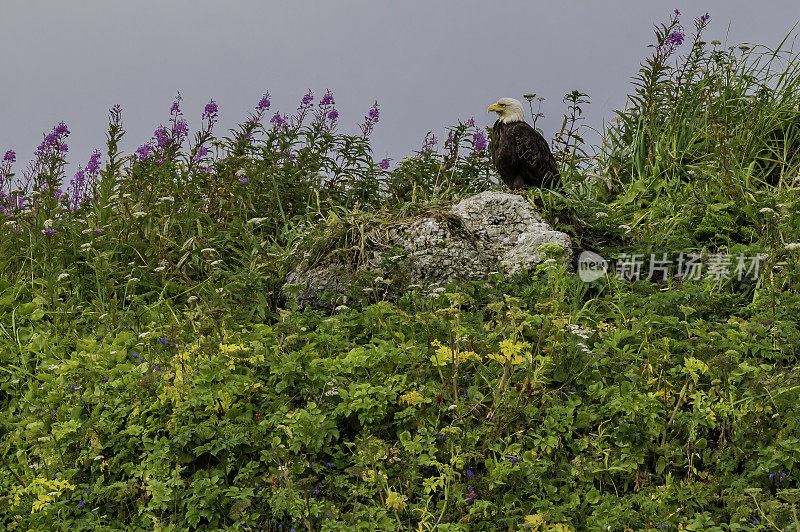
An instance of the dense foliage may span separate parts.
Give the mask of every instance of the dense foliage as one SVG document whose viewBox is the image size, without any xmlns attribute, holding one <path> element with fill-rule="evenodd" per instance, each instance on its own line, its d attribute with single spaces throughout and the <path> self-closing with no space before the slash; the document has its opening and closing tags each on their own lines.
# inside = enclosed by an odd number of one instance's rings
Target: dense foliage
<svg viewBox="0 0 800 532">
<path fill-rule="evenodd" d="M 397 162 L 373 160 L 368 137 L 381 117 L 377 103 L 369 109 L 357 135 L 340 133 L 333 94 L 305 95 L 294 115 L 272 114 L 267 93 L 242 125 L 221 138 L 213 134 L 219 106 L 209 101 L 192 141 L 177 97 L 167 123 L 132 155 L 121 155 L 122 110 L 111 109 L 104 166 L 96 152 L 62 193 L 69 129 L 56 125 L 20 176 L 12 172 L 17 153 L 6 151 L 0 170 L 0 522 L 7 530 L 777 530 L 800 527 L 800 413 L 793 408 L 800 392 L 797 356 L 800 343 L 800 73 L 796 53 L 702 42 L 708 15 L 696 19 L 694 37 L 686 40 L 677 14 L 657 29 L 653 55 L 642 64 L 628 108 L 620 111 L 595 152 L 582 141 L 581 122 L 586 94 L 567 94 L 564 125 L 554 140 L 566 187 L 562 193 L 535 191 L 529 196 L 555 225 L 607 259 L 641 256 L 760 257 L 759 271 L 717 268 L 717 275 L 644 277 L 622 268 L 589 282 L 556 260 L 515 276 L 496 273 L 486 282 L 415 288 L 393 302 L 380 297 L 391 277 L 360 280 L 359 294 L 329 315 L 298 308 L 283 281 L 319 232 L 353 234 L 376 218 L 433 210 L 463 196 L 498 186 L 486 154 L 486 136 L 471 119 L 450 128 L 440 150 L 432 133 L 417 154 Z"/>
</svg>

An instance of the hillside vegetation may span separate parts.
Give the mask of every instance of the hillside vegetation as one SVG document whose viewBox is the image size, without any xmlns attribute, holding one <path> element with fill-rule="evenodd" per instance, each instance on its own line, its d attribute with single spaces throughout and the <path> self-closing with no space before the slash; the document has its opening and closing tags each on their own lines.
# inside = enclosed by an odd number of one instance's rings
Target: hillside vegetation
<svg viewBox="0 0 800 532">
<path fill-rule="evenodd" d="M 677 14 L 656 29 L 656 43 L 634 79 L 627 107 L 617 112 L 597 147 L 585 144 L 581 120 L 589 98 L 576 90 L 565 97 L 564 125 L 552 141 L 566 186 L 560 191 L 530 191 L 527 196 L 555 227 L 570 234 L 577 249 L 592 250 L 609 261 L 609 272 L 590 282 L 556 261 L 512 276 L 497 272 L 484 282 L 412 287 L 397 301 L 384 299 L 391 275 L 359 275 L 331 314 L 298 309 L 285 277 L 303 257 L 361 248 L 369 224 L 436 210 L 473 193 L 500 188 L 486 152 L 486 132 L 470 119 L 449 128 L 440 144 L 431 133 L 419 151 L 400 161 L 374 160 L 369 136 L 381 117 L 377 103 L 368 110 L 357 134 L 340 133 L 333 94 L 305 95 L 293 115 L 275 113 L 266 93 L 243 124 L 224 135 L 215 130 L 219 108 L 213 100 L 203 109 L 200 128 L 191 139 L 178 97 L 152 139 L 128 156 L 117 148 L 125 133 L 120 107 L 111 109 L 106 146 L 82 167 L 62 193 L 69 129 L 60 123 L 47 135 L 27 168 L 15 173 L 16 153 L 8 151 L 0 165 L 0 518 L 3 530 L 618 530 L 800 530 L 800 362 L 800 61 L 788 38 L 778 50 L 702 41 L 707 14 L 685 30 Z"/>
</svg>

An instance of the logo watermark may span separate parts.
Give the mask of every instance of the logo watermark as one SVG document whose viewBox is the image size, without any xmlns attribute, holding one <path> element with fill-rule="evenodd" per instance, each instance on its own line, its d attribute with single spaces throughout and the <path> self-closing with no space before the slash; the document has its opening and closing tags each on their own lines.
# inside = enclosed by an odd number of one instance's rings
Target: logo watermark
<svg viewBox="0 0 800 532">
<path fill-rule="evenodd" d="M 616 279 L 633 281 L 642 279 L 653 280 L 665 280 L 671 278 L 681 280 L 689 280 L 712 279 L 716 281 L 752 279 L 757 280 L 761 263 L 768 255 L 758 254 L 751 256 L 741 254 L 737 256 L 721 253 L 706 255 L 705 263 L 703 259 L 704 255 L 682 252 L 676 257 L 668 257 L 667 253 L 663 253 L 659 256 L 654 253 L 649 254 L 625 253 L 618 255 L 613 265 L 597 253 L 585 251 L 580 254 L 578 261 L 578 275 L 585 282 L 590 282 L 612 274 Z"/>
</svg>

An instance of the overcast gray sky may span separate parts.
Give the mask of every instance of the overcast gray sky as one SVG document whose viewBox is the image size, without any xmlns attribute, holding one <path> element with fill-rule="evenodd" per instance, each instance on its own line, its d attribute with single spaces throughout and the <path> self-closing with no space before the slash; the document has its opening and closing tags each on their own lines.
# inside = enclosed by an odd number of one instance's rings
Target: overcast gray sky
<svg viewBox="0 0 800 532">
<path fill-rule="evenodd" d="M 419 148 L 428 130 L 440 136 L 447 126 L 474 116 L 479 125 L 490 125 L 493 119 L 485 110 L 500 97 L 534 92 L 547 98 L 542 109 L 547 117 L 538 123 L 549 140 L 561 122 L 562 96 L 575 88 L 589 94 L 593 103 L 585 109 L 588 123 L 597 127 L 625 102 L 632 75 L 649 52 L 653 24 L 664 21 L 678 7 L 688 34 L 694 18 L 708 11 L 713 19 L 706 39 L 776 45 L 800 19 L 798 0 L 763 2 L 701 1 L 651 2 L 638 0 L 608 2 L 472 1 L 373 0 L 268 2 L 253 0 L 149 0 L 145 1 L 89 0 L 73 1 L 2 0 L 0 15 L 0 153 L 13 148 L 18 155 L 17 172 L 27 163 L 45 133 L 62 119 L 70 127 L 70 169 L 86 162 L 93 148 L 103 149 L 107 110 L 116 103 L 122 105 L 127 153 L 148 140 L 159 123 L 165 123 L 176 91 L 184 97 L 182 109 L 193 131 L 199 126 L 204 104 L 212 98 L 220 105 L 219 133 L 245 119 L 265 89 L 271 91 L 272 111 L 293 112 L 306 89 L 314 89 L 317 102 L 327 87 L 335 93 L 341 131 L 353 132 L 375 99 L 381 105 L 381 117 L 372 139 L 377 157 L 400 158 Z"/>
</svg>

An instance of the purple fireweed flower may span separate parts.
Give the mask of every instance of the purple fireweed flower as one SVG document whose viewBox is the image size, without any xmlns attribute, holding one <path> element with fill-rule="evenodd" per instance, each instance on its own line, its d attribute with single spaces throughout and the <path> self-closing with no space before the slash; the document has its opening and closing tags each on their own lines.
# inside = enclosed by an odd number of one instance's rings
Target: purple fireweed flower
<svg viewBox="0 0 800 532">
<path fill-rule="evenodd" d="M 310 90 L 302 99 L 301 102 L 301 106 L 304 107 L 309 107 L 312 105 L 313 99 L 313 94 Z"/>
<path fill-rule="evenodd" d="M 176 117 L 182 114 L 180 107 L 180 103 L 182 99 L 180 92 L 178 92 L 170 110 L 170 115 L 174 115 Z"/>
<path fill-rule="evenodd" d="M 275 115 L 270 119 L 270 123 L 272 123 L 274 127 L 274 128 L 287 127 L 287 122 L 279 113 L 275 113 Z"/>
<path fill-rule="evenodd" d="M 182 119 L 175 122 L 173 129 L 173 140 L 179 143 L 181 142 L 183 137 L 185 137 L 188 133 L 188 125 L 185 120 Z"/>
<path fill-rule="evenodd" d="M 328 119 L 332 121 L 332 122 L 337 120 L 339 116 L 338 110 L 334 109 L 328 113 Z"/>
<path fill-rule="evenodd" d="M 16 155 L 14 151 L 12 150 L 8 150 L 5 154 L 3 158 L 3 161 L 12 163 L 16 162 Z"/>
<path fill-rule="evenodd" d="M 433 152 L 435 147 L 437 143 L 437 139 L 431 132 L 426 135 L 425 141 L 419 155 L 420 158 L 424 158 L 425 154 Z"/>
<path fill-rule="evenodd" d="M 195 161 L 199 161 L 206 157 L 208 154 L 208 150 L 202 145 L 200 145 L 197 149 L 197 150 L 193 158 Z"/>
<path fill-rule="evenodd" d="M 379 165 L 378 165 L 381 169 L 386 170 L 389 168 L 390 164 L 389 159 L 384 159 L 380 161 Z"/>
<path fill-rule="evenodd" d="M 163 126 L 159 126 L 154 132 L 154 137 L 157 143 L 159 149 L 166 147 L 171 141 L 171 137 L 167 128 Z"/>
<path fill-rule="evenodd" d="M 242 183 L 245 184 L 249 182 L 249 179 L 245 177 L 238 180 Z"/>
<path fill-rule="evenodd" d="M 675 15 L 680 15 L 680 11 L 677 9 L 674 10 Z"/>
<path fill-rule="evenodd" d="M 256 111 L 260 112 L 265 110 L 269 108 L 271 103 L 267 96 L 266 95 L 260 99 L 258 104 L 256 107 Z"/>
<path fill-rule="evenodd" d="M 79 164 L 78 170 L 74 176 L 73 180 L 72 180 L 71 184 L 81 184 L 84 182 L 85 178 L 85 172 L 81 167 Z"/>
<path fill-rule="evenodd" d="M 137 148 L 136 153 L 139 161 L 143 161 L 149 158 L 150 153 L 153 148 L 148 143 Z"/>
<path fill-rule="evenodd" d="M 54 234 L 58 232 L 57 231 L 56 229 L 47 229 L 42 232 L 46 235 L 49 236 Z"/>
<path fill-rule="evenodd" d="M 487 140 L 483 132 L 479 131 L 473 134 L 473 153 L 481 152 L 487 149 Z"/>
<path fill-rule="evenodd" d="M 374 126 L 379 120 L 380 113 L 379 108 L 377 100 L 373 105 L 368 112 L 368 114 L 364 116 L 365 122 L 359 126 L 362 132 L 363 137 L 368 137 L 371 133 L 374 128 Z"/>
<path fill-rule="evenodd" d="M 701 24 L 707 22 L 710 18 L 710 17 L 709 13 L 706 13 L 700 17 Z"/>
<path fill-rule="evenodd" d="M 685 36 L 682 32 L 674 31 L 666 38 L 665 43 L 671 45 L 680 46 L 684 40 Z"/>
<path fill-rule="evenodd" d="M 99 172 L 101 152 L 96 150 L 90 157 L 90 159 L 86 166 L 86 170 L 90 175 L 95 175 Z"/>
<path fill-rule="evenodd" d="M 323 106 L 336 104 L 335 103 L 334 98 L 332 92 L 328 91 L 327 91 L 320 101 L 319 106 Z"/>
<path fill-rule="evenodd" d="M 214 121 L 218 118 L 218 104 L 212 100 L 205 106 L 202 118 L 203 120 L 207 120 Z"/>
</svg>

